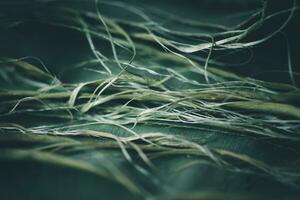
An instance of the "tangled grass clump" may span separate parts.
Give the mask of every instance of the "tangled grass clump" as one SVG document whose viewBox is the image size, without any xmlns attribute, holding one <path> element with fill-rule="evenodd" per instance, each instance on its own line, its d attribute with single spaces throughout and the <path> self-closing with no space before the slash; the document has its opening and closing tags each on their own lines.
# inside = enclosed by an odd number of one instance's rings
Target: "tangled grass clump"
<svg viewBox="0 0 300 200">
<path fill-rule="evenodd" d="M 56 61 L 47 63 L 37 55 L 28 56 L 13 50 L 13 54 L 2 53 L 0 61 L 0 163 L 12 163 L 12 170 L 19 171 L 17 163 L 35 163 L 38 169 L 43 166 L 44 172 L 53 173 L 52 168 L 63 169 L 62 175 L 70 170 L 79 182 L 89 183 L 88 175 L 99 177 L 91 187 L 100 186 L 101 191 L 81 187 L 74 193 L 69 193 L 66 184 L 65 198 L 93 199 L 106 194 L 105 199 L 125 198 L 129 199 L 268 199 L 278 195 L 280 199 L 296 199 L 300 192 L 299 146 L 300 108 L 300 91 L 297 85 L 297 72 L 293 71 L 290 54 L 288 50 L 288 77 L 291 83 L 262 80 L 229 70 L 231 65 L 216 58 L 230 57 L 234 63 L 236 52 L 250 52 L 246 62 L 251 62 L 255 49 L 282 32 L 299 9 L 294 0 L 289 7 L 276 11 L 269 10 L 272 1 L 251 3 L 245 0 L 238 6 L 244 9 L 230 14 L 218 11 L 207 16 L 207 20 L 200 21 L 193 18 L 169 13 L 165 9 L 174 7 L 176 13 L 182 3 L 172 5 L 161 3 L 161 9 L 144 1 L 75 1 L 72 5 L 66 1 L 38 1 L 28 4 L 22 16 L 10 16 L 4 11 L 0 26 L 12 38 L 32 34 L 31 42 L 37 42 L 28 47 L 28 51 L 35 48 L 45 50 L 47 55 L 54 55 Z M 58 35 L 72 34 L 75 39 L 69 50 L 62 50 L 63 55 L 59 56 L 49 39 L 53 30 Z M 39 44 L 39 35 L 35 35 L 35 30 L 43 33 L 48 43 Z M 283 22 L 273 30 L 263 29 L 279 19 Z M 56 180 L 48 176 L 46 187 L 54 187 Z M 229 23 L 216 22 L 215 18 L 219 16 L 223 14 Z M 8 4 L 4 6 L 21 9 L 22 3 Z M 37 193 L 33 198 L 48 197 L 43 193 Z M 1 181 L 1 187 L 10 188 L 10 184 Z M 60 182 L 69 178 L 61 176 Z M 21 175 L 20 180 L 26 179 L 26 175 Z M 18 189 L 24 191 L 21 183 Z M 207 0 L 202 5 L 209 4 Z M 223 1 L 217 1 L 221 6 Z M 234 4 L 240 3 L 230 0 Z"/>
</svg>

